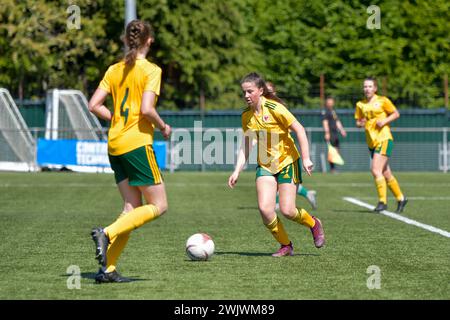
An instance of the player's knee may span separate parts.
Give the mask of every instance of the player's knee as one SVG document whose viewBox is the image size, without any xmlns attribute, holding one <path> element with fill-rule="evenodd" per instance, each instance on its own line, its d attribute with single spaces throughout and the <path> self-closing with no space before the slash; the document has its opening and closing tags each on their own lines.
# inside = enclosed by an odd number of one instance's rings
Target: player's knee
<svg viewBox="0 0 450 320">
<path fill-rule="evenodd" d="M 287 218 L 292 220 L 295 216 L 297 211 L 296 210 L 295 206 L 288 205 L 284 206 L 280 205 L 280 211 L 283 216 Z"/>
<path fill-rule="evenodd" d="M 133 210 L 138 207 L 142 206 L 142 203 L 137 203 L 125 202 L 124 205 L 123 212 L 129 212 Z"/>
<path fill-rule="evenodd" d="M 160 216 L 166 213 L 168 209 L 168 205 L 167 202 L 158 202 L 160 203 L 156 203 L 155 205 L 158 209 L 159 213 Z"/>
<path fill-rule="evenodd" d="M 382 176 L 382 171 L 380 169 L 376 168 L 372 168 L 371 171 L 372 175 L 376 178 L 377 177 Z"/>
<path fill-rule="evenodd" d="M 275 207 L 270 206 L 266 205 L 259 205 L 258 209 L 259 209 L 261 215 L 266 217 L 272 215 L 275 210 Z"/>
<path fill-rule="evenodd" d="M 383 175 L 387 180 L 388 178 L 388 180 L 392 178 L 392 173 L 390 169 L 386 169 L 383 171 Z"/>
</svg>

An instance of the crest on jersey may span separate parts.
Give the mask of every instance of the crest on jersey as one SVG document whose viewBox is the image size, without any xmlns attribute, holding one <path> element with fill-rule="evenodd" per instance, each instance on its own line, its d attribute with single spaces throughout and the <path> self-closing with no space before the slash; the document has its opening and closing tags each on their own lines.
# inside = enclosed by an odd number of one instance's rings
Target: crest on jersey
<svg viewBox="0 0 450 320">
<path fill-rule="evenodd" d="M 266 122 L 269 120 L 269 116 L 268 115 L 264 115 L 263 117 L 263 121 Z"/>
</svg>

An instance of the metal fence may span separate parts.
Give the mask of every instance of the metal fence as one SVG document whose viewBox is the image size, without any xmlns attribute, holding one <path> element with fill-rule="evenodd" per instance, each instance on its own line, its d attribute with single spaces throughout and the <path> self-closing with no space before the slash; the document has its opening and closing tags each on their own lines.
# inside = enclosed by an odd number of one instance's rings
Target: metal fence
<svg viewBox="0 0 450 320">
<path fill-rule="evenodd" d="M 47 99 L 36 102 L 19 101 L 18 108 L 6 89 L 0 89 L 0 163 L 8 163 L 7 170 L 15 170 L 21 161 L 23 170 L 34 170 L 37 163 L 37 138 L 57 139 L 102 140 L 106 139 L 107 129 L 101 127 L 109 125 L 100 121 L 88 110 L 86 97 L 80 91 L 55 89 L 48 91 Z M 241 111 L 237 110 L 210 111 L 204 112 L 198 110 L 182 111 L 161 111 L 161 115 L 173 128 L 173 134 L 166 147 L 166 168 L 174 172 L 178 170 L 233 170 L 243 131 L 235 127 L 241 123 Z M 393 169 L 401 171 L 438 171 L 447 172 L 450 166 L 448 137 L 450 124 L 450 112 L 444 108 L 439 109 L 400 109 L 401 116 L 392 129 L 394 136 L 394 148 L 390 163 Z M 346 138 L 341 140 L 340 152 L 346 164 L 337 168 L 341 171 L 366 171 L 370 166 L 370 157 L 365 141 L 364 130 L 354 127 L 354 109 L 338 109 L 336 111 L 348 134 Z M 306 110 L 291 108 L 292 112 L 306 129 L 309 138 L 311 157 L 317 171 L 328 171 L 327 146 L 323 138 L 322 119 L 320 108 Z M 254 168 L 256 164 L 256 151 L 250 157 L 248 168 Z M 160 132 L 155 130 L 155 140 L 163 140 Z"/>
<path fill-rule="evenodd" d="M 234 165 L 241 139 L 242 130 L 234 128 L 178 128 L 174 129 L 168 151 L 169 167 L 171 171 L 182 170 L 197 170 L 201 171 L 214 170 L 233 170 Z M 438 171 L 447 172 L 450 167 L 450 159 L 449 128 L 396 128 L 392 129 L 394 137 L 394 147 L 390 162 L 391 167 L 397 171 Z M 344 166 L 338 166 L 338 171 L 367 171 L 370 167 L 370 157 L 363 129 L 353 128 L 347 128 L 347 138 L 341 138 L 340 152 L 345 161 Z M 327 159 L 327 145 L 323 138 L 324 137 L 323 128 L 319 127 L 305 128 L 309 138 L 311 159 L 315 165 L 315 170 L 325 172 L 329 170 Z M 256 168 L 256 150 L 252 151 L 247 168 Z M 187 138 L 194 142 L 189 144 L 185 143 Z"/>
<path fill-rule="evenodd" d="M 389 163 L 391 167 L 396 171 L 439 171 L 448 172 L 450 165 L 450 157 L 449 128 L 392 128 L 394 140 L 394 148 Z M 369 151 L 365 141 L 365 135 L 363 129 L 351 128 L 347 128 L 347 139 L 341 139 L 340 152 L 345 161 L 345 165 L 338 166 L 338 170 L 345 171 L 362 171 L 370 169 L 370 160 Z M 311 156 L 321 171 L 327 171 L 327 165 L 326 161 L 327 145 L 317 137 L 323 137 L 323 128 L 308 128 L 307 131 L 312 141 Z"/>
<path fill-rule="evenodd" d="M 188 170 L 193 171 L 229 171 L 233 170 L 242 137 L 242 128 L 205 128 L 200 123 L 194 127 L 186 128 L 173 128 L 171 139 L 167 142 L 166 157 L 166 168 L 172 172 Z M 391 167 L 396 171 L 436 171 L 447 172 L 450 168 L 450 149 L 449 136 L 450 128 L 444 127 L 442 128 L 392 128 L 394 139 L 393 153 L 390 160 Z M 364 130 L 356 128 L 347 128 L 347 138 L 341 138 L 340 152 L 345 161 L 344 166 L 338 166 L 338 170 L 343 172 L 352 171 L 367 171 L 370 167 L 370 156 L 365 140 Z M 329 169 L 327 159 L 327 146 L 323 138 L 323 129 L 319 127 L 306 127 L 306 131 L 309 138 L 311 158 L 315 166 L 315 171 L 325 172 Z M 0 161 L 15 161 L 9 153 L 13 151 L 4 145 L 0 154 Z M 42 134 L 45 128 L 30 128 L 30 132 L 35 142 Z M 256 147 L 251 154 L 247 168 L 253 170 L 256 166 Z M 21 130 L 7 128 L 8 132 L 21 135 Z M 163 140 L 159 131 L 155 131 L 155 140 Z M 30 150 L 36 160 L 36 149 Z M 74 131 L 85 131 L 87 129 L 70 129 Z M 5 140 L 0 140 L 0 144 L 6 144 Z M 95 134 L 107 134 L 106 131 Z M 76 132 L 70 134 L 76 136 Z M 13 169 L 9 165 L 8 170 Z M 69 130 L 64 128 L 65 133 Z"/>
</svg>

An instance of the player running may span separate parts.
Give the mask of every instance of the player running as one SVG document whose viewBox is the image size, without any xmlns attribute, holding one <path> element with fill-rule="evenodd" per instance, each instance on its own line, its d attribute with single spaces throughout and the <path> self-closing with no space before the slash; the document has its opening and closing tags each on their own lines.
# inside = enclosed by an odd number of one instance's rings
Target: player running
<svg viewBox="0 0 450 320">
<path fill-rule="evenodd" d="M 314 210 L 317 209 L 317 204 L 316 191 L 314 190 L 308 190 L 303 184 L 299 184 L 298 191 L 297 189 L 297 194 L 305 198 L 309 203 Z M 269 93 L 274 95 L 278 97 L 275 86 L 272 82 L 266 82 L 266 86 Z M 279 195 L 277 191 L 276 202 L 276 210 L 279 210 Z M 280 99 L 280 102 L 284 105 L 285 105 L 284 101 Z"/>
<path fill-rule="evenodd" d="M 166 212 L 168 206 L 164 182 L 156 161 L 152 145 L 155 125 L 162 133 L 164 138 L 168 139 L 172 128 L 162 120 L 155 109 L 157 100 L 160 93 L 161 77 L 161 68 L 147 60 L 146 56 L 154 39 L 153 30 L 149 24 L 139 20 L 133 20 L 126 27 L 125 43 L 129 49 L 124 60 L 109 67 L 104 77 L 89 103 L 89 110 L 100 118 L 111 122 L 108 138 L 108 154 L 118 188 L 124 202 L 123 212 L 115 222 L 105 228 L 94 228 L 91 234 L 96 246 L 96 256 L 101 267 L 95 278 L 96 282 L 127 282 L 130 280 L 123 277 L 115 270 L 118 258 L 127 243 L 131 231 L 157 218 Z M 113 113 L 103 105 L 108 94 L 112 94 L 114 105 Z M 147 205 L 142 204 L 142 195 L 146 199 Z"/>
<path fill-rule="evenodd" d="M 318 218 L 312 216 L 304 209 L 296 209 L 296 193 L 301 180 L 301 166 L 300 155 L 291 136 L 289 131 L 295 132 L 301 148 L 303 167 L 309 176 L 313 167 L 309 154 L 309 145 L 304 128 L 281 102 L 279 98 L 269 92 L 263 79 L 257 73 L 250 73 L 241 80 L 241 85 L 248 108 L 242 113 L 242 126 L 244 133 L 244 138 L 238 157 L 235 169 L 229 178 L 228 183 L 231 188 L 235 186 L 249 156 L 252 141 L 256 139 L 258 150 L 258 164 L 256 172 L 256 186 L 259 210 L 264 224 L 269 229 L 276 240 L 280 243 L 281 247 L 273 256 L 277 257 L 293 255 L 293 245 L 275 211 L 275 204 L 277 190 L 279 190 L 280 210 L 285 217 L 310 228 L 316 248 L 321 248 L 325 243 L 325 238 L 321 222 Z"/>
</svg>

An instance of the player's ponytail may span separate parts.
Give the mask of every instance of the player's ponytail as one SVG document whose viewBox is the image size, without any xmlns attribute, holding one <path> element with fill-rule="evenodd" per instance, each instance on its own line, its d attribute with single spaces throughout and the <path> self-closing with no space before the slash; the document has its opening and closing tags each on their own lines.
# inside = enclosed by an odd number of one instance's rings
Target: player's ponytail
<svg viewBox="0 0 450 320">
<path fill-rule="evenodd" d="M 138 50 L 145 46 L 146 42 L 149 38 L 154 38 L 154 32 L 150 24 L 147 23 L 140 20 L 132 20 L 127 26 L 124 40 L 127 47 L 128 47 L 128 51 L 125 56 L 125 62 L 127 66 L 134 66 L 137 57 Z"/>
<path fill-rule="evenodd" d="M 281 104 L 286 106 L 284 101 L 276 95 L 276 93 L 268 91 L 267 86 L 264 90 L 263 95 L 265 97 L 268 99 L 273 100 Z"/>
<path fill-rule="evenodd" d="M 285 102 L 285 101 L 278 97 L 275 86 L 272 82 L 266 82 L 267 93 L 265 96 L 266 98 L 277 101 L 285 106 L 287 106 Z"/>
</svg>

